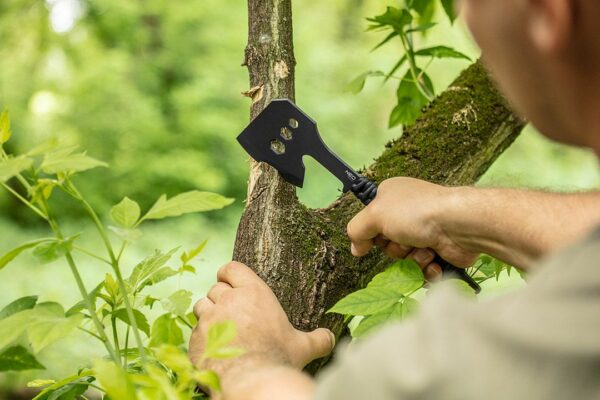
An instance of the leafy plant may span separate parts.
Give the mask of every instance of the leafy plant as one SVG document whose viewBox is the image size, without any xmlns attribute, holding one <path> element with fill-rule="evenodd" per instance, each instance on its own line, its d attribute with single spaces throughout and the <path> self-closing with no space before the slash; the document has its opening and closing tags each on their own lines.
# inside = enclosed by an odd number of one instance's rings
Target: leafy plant
<svg viewBox="0 0 600 400">
<path fill-rule="evenodd" d="M 113 225 L 107 226 L 75 185 L 74 178 L 78 173 L 107 165 L 72 146 L 62 146 L 52 140 L 22 154 L 7 154 L 3 146 L 12 136 L 8 112 L 0 114 L 0 184 L 48 225 L 54 236 L 38 238 L 22 244 L 0 257 L 0 270 L 23 252 L 30 251 L 42 263 L 64 258 L 75 280 L 82 299 L 65 311 L 63 306 L 54 302 L 38 302 L 38 296 L 28 296 L 16 300 L 0 310 L 0 371 L 15 371 L 46 368 L 35 357 L 41 350 L 78 329 L 85 332 L 102 343 L 106 350 L 107 357 L 63 380 L 35 380 L 29 386 L 44 388 L 35 399 L 76 399 L 92 388 L 101 392 L 108 399 L 193 398 L 196 385 L 200 384 L 215 390 L 219 389 L 218 377 L 214 372 L 195 368 L 188 359 L 183 346 L 183 329 L 191 329 L 196 322 L 190 310 L 192 292 L 180 290 L 161 300 L 147 294 L 147 288 L 177 275 L 196 272 L 191 262 L 202 252 L 206 242 L 191 250 L 181 252 L 177 269 L 167 266 L 179 248 L 165 252 L 157 250 L 139 262 L 128 277 L 122 275 L 123 255 L 130 243 L 140 237 L 142 225 L 148 221 L 178 216 L 189 213 L 221 209 L 234 201 L 214 193 L 191 191 L 169 198 L 163 194 L 145 214 L 135 201 L 126 197 L 109 211 Z M 103 255 L 78 246 L 79 234 L 68 235 L 53 214 L 50 199 L 56 191 L 61 191 L 85 211 L 105 250 Z M 235 326 L 228 321 L 210 326 L 204 358 L 226 358 L 239 356 L 243 350 L 229 346 L 235 335 Z M 86 288 L 74 257 L 76 251 L 108 265 L 110 273 L 90 291 Z M 146 312 L 159 301 L 166 312 L 150 323 Z"/>
<path fill-rule="evenodd" d="M 398 321 L 410 316 L 419 306 L 419 302 L 413 296 L 425 288 L 425 278 L 420 268 L 416 262 L 410 259 L 396 261 L 384 271 L 376 275 L 366 287 L 343 298 L 328 311 L 341 314 L 350 317 L 363 317 L 352 331 L 353 338 L 360 338 L 391 322 Z M 506 270 L 509 275 L 512 267 L 489 256 L 483 255 L 467 270 L 476 282 L 481 283 L 493 278 L 498 279 L 502 271 Z M 452 280 L 458 290 L 467 295 L 474 296 L 474 292 L 465 282 L 458 280 Z"/>
<path fill-rule="evenodd" d="M 370 23 L 368 31 L 388 32 L 383 40 L 372 50 L 376 50 L 394 39 L 398 39 L 402 47 L 402 53 L 396 63 L 388 72 L 380 71 L 368 71 L 360 75 L 348 84 L 348 90 L 354 93 L 359 93 L 363 88 L 368 77 L 382 77 L 385 83 L 390 79 L 395 79 L 399 81 L 396 92 L 397 104 L 391 112 L 389 118 L 389 128 L 402 124 L 407 125 L 414 123 L 420 113 L 422 108 L 431 102 L 436 94 L 431 80 L 427 73 L 427 69 L 435 59 L 445 59 L 449 58 L 471 60 L 468 56 L 450 47 L 442 45 L 430 47 L 418 48 L 416 42 L 418 35 L 422 36 L 435 27 L 436 23 L 432 21 L 437 5 L 441 4 L 448 18 L 453 22 L 455 18 L 453 0 L 419 0 L 402 0 L 399 7 L 388 7 L 384 13 L 367 19 Z"/>
</svg>

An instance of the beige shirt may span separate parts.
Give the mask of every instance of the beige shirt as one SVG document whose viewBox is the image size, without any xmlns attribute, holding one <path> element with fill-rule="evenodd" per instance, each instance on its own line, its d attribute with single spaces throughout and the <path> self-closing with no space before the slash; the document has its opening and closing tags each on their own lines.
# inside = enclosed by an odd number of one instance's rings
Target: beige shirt
<svg viewBox="0 0 600 400">
<path fill-rule="evenodd" d="M 542 262 L 531 275 L 526 288 L 490 301 L 477 303 L 466 299 L 444 287 L 424 301 L 420 311 L 413 319 L 384 329 L 363 341 L 353 344 L 339 355 L 336 361 L 318 377 L 317 396 L 318 400 L 454 399 L 466 400 L 529 399 L 600 399 L 600 228 L 582 242 Z"/>
</svg>

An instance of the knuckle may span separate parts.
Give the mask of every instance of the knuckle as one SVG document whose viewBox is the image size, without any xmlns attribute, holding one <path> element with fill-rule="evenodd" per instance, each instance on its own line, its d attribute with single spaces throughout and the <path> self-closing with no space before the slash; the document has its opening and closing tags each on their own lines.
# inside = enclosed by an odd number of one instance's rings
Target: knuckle
<svg viewBox="0 0 600 400">
<path fill-rule="evenodd" d="M 245 269 L 249 268 L 246 265 L 240 262 L 236 261 L 232 261 L 228 263 L 228 267 L 233 270 Z"/>
</svg>

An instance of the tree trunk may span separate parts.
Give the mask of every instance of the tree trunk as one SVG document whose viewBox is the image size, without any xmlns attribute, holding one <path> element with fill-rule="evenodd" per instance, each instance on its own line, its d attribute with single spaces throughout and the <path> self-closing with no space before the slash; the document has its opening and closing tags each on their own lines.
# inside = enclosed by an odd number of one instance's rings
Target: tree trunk
<svg viewBox="0 0 600 400">
<path fill-rule="evenodd" d="M 328 327 L 339 337 L 346 328 L 342 317 L 324 313 L 344 296 L 364 286 L 370 278 L 391 262 L 377 249 L 362 258 L 353 258 L 349 252 L 350 244 L 345 232 L 348 220 L 363 207 L 351 194 L 343 195 L 326 209 L 309 210 L 298 201 L 294 187 L 286 182 L 268 165 L 252 161 L 246 206 L 238 228 L 233 258 L 249 265 L 269 284 L 279 299 L 293 324 L 299 329 L 308 330 L 320 326 Z M 479 61 L 468 68 L 439 96 L 425 109 L 420 119 L 397 139 L 387 144 L 383 154 L 363 173 L 376 182 L 395 176 L 409 176 L 447 185 L 466 185 L 474 183 L 519 134 L 524 122 L 511 112 Z M 245 63 L 249 68 L 250 84 L 255 90 L 251 116 L 255 117 L 273 98 L 294 98 L 294 63 L 291 20 L 291 0 L 249 0 L 249 37 Z M 320 365 L 314 365 L 311 369 L 316 370 Z"/>
</svg>

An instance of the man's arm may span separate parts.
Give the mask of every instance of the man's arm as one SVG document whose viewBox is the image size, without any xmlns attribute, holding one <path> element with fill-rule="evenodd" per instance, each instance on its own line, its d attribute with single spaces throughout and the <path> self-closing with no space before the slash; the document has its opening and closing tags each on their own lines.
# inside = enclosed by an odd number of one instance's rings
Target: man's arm
<svg viewBox="0 0 600 400">
<path fill-rule="evenodd" d="M 383 182 L 374 201 L 351 220 L 348 226 L 348 233 L 352 242 L 352 253 L 357 256 L 365 255 L 374 245 L 379 245 L 391 257 L 403 257 L 409 248 L 433 249 L 445 259 L 458 266 L 469 266 L 479 253 L 486 253 L 518 267 L 526 269 L 542 256 L 576 242 L 600 222 L 600 209 L 597 205 L 600 199 L 600 193 L 561 194 L 509 189 L 482 189 L 467 187 L 445 187 L 412 178 L 392 178 Z M 426 275 L 432 276 L 430 265 L 425 269 Z M 428 250 L 412 250 L 413 254 L 426 252 Z"/>
</svg>

